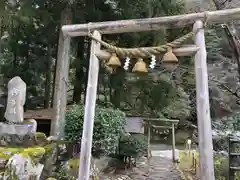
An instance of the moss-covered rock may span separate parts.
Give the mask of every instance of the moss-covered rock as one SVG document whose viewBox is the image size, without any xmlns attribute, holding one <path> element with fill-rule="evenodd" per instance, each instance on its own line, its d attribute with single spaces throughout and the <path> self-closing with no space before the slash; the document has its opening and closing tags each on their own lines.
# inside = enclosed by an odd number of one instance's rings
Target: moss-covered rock
<svg viewBox="0 0 240 180">
<path fill-rule="evenodd" d="M 24 135 L 12 134 L 1 134 L 0 132 L 0 147 L 25 147 L 23 148 L 30 147 L 39 146 L 43 146 L 49 143 L 45 134 L 40 132 L 35 132 L 37 133 L 32 133 Z"/>
<path fill-rule="evenodd" d="M 38 158 L 42 157 L 45 153 L 46 152 L 44 147 L 39 147 L 23 148 L 15 148 L 1 147 L 0 150 L 0 159 L 10 160 L 8 159 L 11 157 L 15 154 L 22 154 L 24 156 L 30 156 L 32 158 Z"/>
<path fill-rule="evenodd" d="M 4 171 L 4 178 L 8 180 L 13 180 L 17 179 L 26 180 L 31 179 L 35 180 L 39 180 L 41 174 L 43 169 L 43 165 L 37 162 L 36 164 L 29 155 L 30 153 L 29 154 L 25 152 L 27 154 L 22 153 L 18 154 L 15 154 L 11 157 L 9 159 L 6 165 L 6 167 Z"/>
<path fill-rule="evenodd" d="M 45 148 L 41 147 L 23 148 L 5 148 L 1 147 L 0 150 L 0 170 L 4 170 L 5 169 L 7 164 L 11 158 L 15 155 L 21 155 L 23 157 L 31 159 L 32 162 L 36 164 L 41 161 L 46 152 Z"/>
<path fill-rule="evenodd" d="M 44 147 L 46 152 L 44 158 L 42 158 L 42 163 L 44 164 L 44 168 L 41 176 L 41 179 L 45 179 L 50 176 L 52 176 L 57 164 L 56 163 L 56 162 L 58 158 L 61 153 L 60 154 L 59 149 L 57 145 L 58 144 L 52 143 L 50 144 L 49 144 L 45 146 Z"/>
<path fill-rule="evenodd" d="M 0 158 L 5 158 L 7 160 L 13 155 L 17 153 L 20 153 L 22 150 L 22 148 L 11 148 L 5 147 L 7 148 L 1 147 L 0 148 Z"/>
<path fill-rule="evenodd" d="M 78 173 L 79 165 L 80 161 L 79 163 L 79 158 L 74 158 L 70 159 L 67 163 L 67 171 L 71 176 L 76 177 L 77 177 Z"/>
<path fill-rule="evenodd" d="M 3 147 L 27 147 L 34 146 L 35 144 L 35 140 L 34 135 L 26 135 L 10 134 L 0 134 L 0 146 Z"/>
<path fill-rule="evenodd" d="M 48 142 L 47 138 L 45 134 L 40 132 L 36 132 L 38 133 L 35 133 L 35 138 L 37 146 L 38 145 L 45 144 L 49 143 Z"/>
<path fill-rule="evenodd" d="M 28 156 L 35 162 L 39 162 L 44 155 L 46 151 L 45 150 L 43 147 L 36 147 L 32 148 L 28 148 L 24 149 L 23 150 L 20 154 L 26 157 L 28 157 Z"/>
<path fill-rule="evenodd" d="M 68 161 L 65 166 L 65 169 L 67 173 L 68 174 L 73 177 L 76 178 L 78 178 L 78 174 L 79 166 L 80 165 L 79 162 L 79 158 L 77 157 L 75 158 L 73 158 Z M 90 177 L 94 180 L 98 180 L 99 178 L 99 173 L 100 173 L 98 168 L 97 167 L 95 163 L 95 161 L 92 157 L 91 162 L 91 166 Z"/>
<path fill-rule="evenodd" d="M 40 176 L 43 170 L 44 165 L 43 167 L 42 162 L 45 166 L 46 159 L 47 161 L 51 156 L 53 152 L 53 147 L 52 143 L 42 147 L 36 146 L 37 147 L 21 148 L 15 148 L 1 147 L 0 150 L 0 169 L 4 170 L 6 176 L 12 172 L 12 171 L 18 167 L 15 166 L 22 166 L 23 170 L 25 168 L 29 175 L 29 176 L 32 175 L 37 174 Z M 17 163 L 16 165 L 16 161 L 22 161 Z M 25 166 L 24 164 L 23 162 L 25 162 Z"/>
</svg>

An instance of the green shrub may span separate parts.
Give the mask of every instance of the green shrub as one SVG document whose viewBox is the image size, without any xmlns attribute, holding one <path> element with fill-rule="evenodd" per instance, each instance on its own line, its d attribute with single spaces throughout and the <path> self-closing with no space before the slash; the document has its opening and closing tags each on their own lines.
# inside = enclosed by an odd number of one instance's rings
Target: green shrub
<svg viewBox="0 0 240 180">
<path fill-rule="evenodd" d="M 55 177 L 53 178 L 56 178 L 58 180 L 75 180 L 77 179 L 67 173 L 67 171 L 64 167 L 60 167 L 56 169 L 55 172 Z"/>
<path fill-rule="evenodd" d="M 218 137 L 213 139 L 213 149 L 216 151 L 225 151 L 227 150 L 229 145 L 228 144 L 228 137 L 226 136 L 220 136 Z"/>
<path fill-rule="evenodd" d="M 217 155 L 215 156 L 214 157 L 215 173 L 216 179 L 223 179 L 228 177 L 228 157 L 224 156 L 221 156 Z"/>
<path fill-rule="evenodd" d="M 216 180 L 227 180 L 229 175 L 229 163 L 228 158 L 227 156 L 215 155 L 214 157 L 215 173 Z M 240 174 L 239 172 L 235 172 L 235 176 L 234 178 L 235 180 L 239 180 L 240 178 Z"/>
<path fill-rule="evenodd" d="M 125 135 L 121 137 L 119 144 L 119 155 L 122 156 L 131 156 L 135 158 L 139 157 L 147 153 L 147 140 L 145 136 L 140 134 L 133 134 L 131 135 Z"/>
<path fill-rule="evenodd" d="M 229 116 L 222 117 L 221 119 L 218 119 L 213 123 L 215 128 L 216 128 L 223 131 L 223 132 L 226 131 L 232 131 L 230 132 L 234 133 L 234 131 L 240 131 L 240 112 L 236 112 L 234 113 Z"/>
<path fill-rule="evenodd" d="M 117 147 L 118 139 L 124 132 L 124 128 L 126 121 L 125 115 L 122 111 L 113 109 L 111 108 L 101 108 L 97 107 L 96 109 L 94 126 L 93 143 L 93 151 L 97 152 L 102 151 L 107 155 L 115 152 L 116 148 Z M 84 107 L 75 105 L 71 109 L 66 111 L 66 118 L 65 135 L 65 139 L 69 141 L 80 141 L 80 140 L 82 136 L 83 127 L 84 111 Z"/>
</svg>

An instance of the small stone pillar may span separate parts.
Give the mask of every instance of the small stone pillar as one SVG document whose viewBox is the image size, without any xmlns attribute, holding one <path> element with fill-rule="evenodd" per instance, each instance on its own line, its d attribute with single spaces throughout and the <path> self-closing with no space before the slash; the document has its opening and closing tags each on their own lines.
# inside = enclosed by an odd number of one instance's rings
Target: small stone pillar
<svg viewBox="0 0 240 180">
<path fill-rule="evenodd" d="M 9 81 L 8 86 L 8 91 L 7 106 L 5 114 L 5 118 L 6 118 L 8 122 L 15 123 L 22 123 L 24 119 L 23 117 L 24 111 L 23 107 L 25 103 L 26 93 L 26 84 L 20 77 L 16 76 Z"/>
</svg>

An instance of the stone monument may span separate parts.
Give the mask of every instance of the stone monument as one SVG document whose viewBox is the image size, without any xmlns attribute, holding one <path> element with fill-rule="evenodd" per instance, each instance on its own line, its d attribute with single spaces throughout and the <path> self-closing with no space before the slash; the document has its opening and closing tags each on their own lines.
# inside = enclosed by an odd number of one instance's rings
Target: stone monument
<svg viewBox="0 0 240 180">
<path fill-rule="evenodd" d="M 13 78 L 8 82 L 8 92 L 7 105 L 5 113 L 5 117 L 8 122 L 13 123 L 22 123 L 24 118 L 23 117 L 24 112 L 23 107 L 25 103 L 26 95 L 26 86 L 25 82 L 19 77 L 17 76 Z"/>
<path fill-rule="evenodd" d="M 24 144 L 23 140 L 24 141 L 26 142 L 26 139 L 29 139 L 26 144 L 26 146 L 30 144 L 31 144 L 32 140 L 31 137 L 33 137 L 36 132 L 36 121 L 32 119 L 30 120 L 25 120 L 24 122 L 24 107 L 26 96 L 26 83 L 19 77 L 17 76 L 13 78 L 8 82 L 8 90 L 7 105 L 6 110 L 4 116 L 6 120 L 6 122 L 0 122 L 0 146 L 4 146 L 15 145 Z"/>
</svg>

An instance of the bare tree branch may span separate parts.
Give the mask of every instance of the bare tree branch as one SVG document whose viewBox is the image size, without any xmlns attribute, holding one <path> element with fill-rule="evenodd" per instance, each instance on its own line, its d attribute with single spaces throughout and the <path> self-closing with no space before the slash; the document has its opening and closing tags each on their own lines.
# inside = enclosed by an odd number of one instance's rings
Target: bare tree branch
<svg viewBox="0 0 240 180">
<path fill-rule="evenodd" d="M 220 86 L 227 91 L 232 95 L 238 98 L 240 98 L 240 94 L 238 93 L 240 89 L 240 88 L 237 88 L 235 91 L 231 89 L 231 88 L 224 84 L 225 83 L 214 79 L 209 79 L 214 82 L 215 82 Z"/>
<path fill-rule="evenodd" d="M 238 67 L 238 77 L 240 82 L 240 46 L 239 39 L 230 29 L 228 24 L 225 24 L 222 26 L 227 36 L 230 47 L 232 48 L 235 56 Z M 218 0 L 213 0 L 213 4 L 214 3 L 217 10 L 225 9 L 224 8 L 224 6 L 226 2 L 231 2 L 231 0 L 226 0 L 223 2 L 222 3 L 217 1 Z"/>
</svg>

